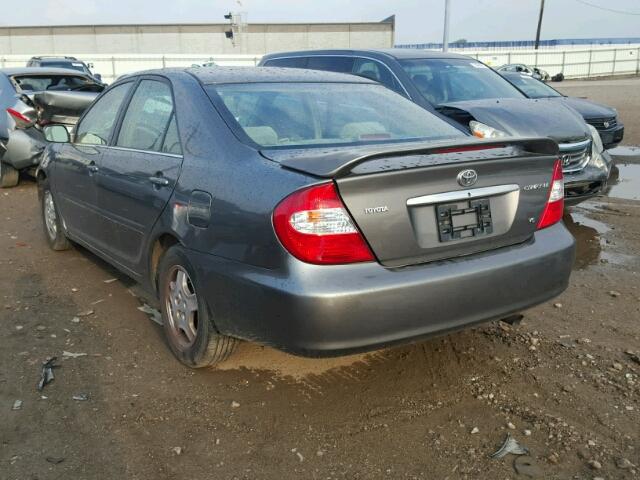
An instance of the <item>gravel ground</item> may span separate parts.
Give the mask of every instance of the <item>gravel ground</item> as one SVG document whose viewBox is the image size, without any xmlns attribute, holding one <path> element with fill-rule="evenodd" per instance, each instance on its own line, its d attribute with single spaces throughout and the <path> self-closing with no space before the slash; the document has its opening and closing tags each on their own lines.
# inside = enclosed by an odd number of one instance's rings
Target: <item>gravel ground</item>
<svg viewBox="0 0 640 480">
<path fill-rule="evenodd" d="M 527 311 L 521 324 L 513 326 L 500 322 L 412 345 L 338 359 L 306 360 L 245 343 L 235 357 L 219 368 L 193 371 L 180 366 L 164 345 L 161 328 L 137 308 L 142 305 L 136 285 L 82 248 L 60 253 L 47 250 L 41 229 L 35 185 L 25 180 L 18 188 L 0 191 L 0 378 L 0 479 L 334 479 L 532 478 L 515 472 L 527 468 L 533 478 L 638 479 L 640 460 L 640 201 L 602 197 L 570 210 L 564 221 L 578 239 L 578 256 L 569 289 L 557 299 Z M 529 450 L 529 457 L 490 458 L 508 433 Z M 54 381 L 41 392 L 36 391 L 42 363 L 49 356 L 59 357 Z M 602 88 L 566 82 L 562 89 L 593 89 L 593 99 Z M 634 124 L 619 108 L 627 126 Z"/>
</svg>

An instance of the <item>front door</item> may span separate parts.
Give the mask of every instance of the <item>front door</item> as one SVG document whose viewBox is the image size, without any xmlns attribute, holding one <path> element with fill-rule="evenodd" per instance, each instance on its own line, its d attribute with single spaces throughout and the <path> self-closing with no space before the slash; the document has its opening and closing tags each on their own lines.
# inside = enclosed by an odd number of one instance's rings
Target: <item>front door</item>
<svg viewBox="0 0 640 480">
<path fill-rule="evenodd" d="M 125 112 L 118 132 L 111 146 L 104 148 L 97 177 L 97 192 L 99 209 L 104 222 L 104 248 L 115 261 L 134 271 L 138 271 L 146 239 L 169 200 L 178 178 L 182 162 L 182 152 L 179 139 L 171 88 L 169 82 L 144 77 L 137 85 Z"/>
<path fill-rule="evenodd" d="M 56 161 L 54 179 L 58 205 L 67 230 L 75 239 L 94 245 L 99 240 L 101 224 L 98 214 L 97 197 L 95 178 L 103 151 L 103 146 L 107 144 L 112 133 L 121 107 L 132 85 L 132 81 L 117 86 L 107 91 L 93 104 L 77 126 L 74 143 L 61 145 Z"/>
</svg>

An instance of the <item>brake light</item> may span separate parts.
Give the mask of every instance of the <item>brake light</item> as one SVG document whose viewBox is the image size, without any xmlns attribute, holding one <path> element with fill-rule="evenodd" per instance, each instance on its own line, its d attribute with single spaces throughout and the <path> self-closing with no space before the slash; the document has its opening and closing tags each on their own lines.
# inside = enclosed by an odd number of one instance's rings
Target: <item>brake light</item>
<svg viewBox="0 0 640 480">
<path fill-rule="evenodd" d="M 343 204 L 333 183 L 326 183 L 300 190 L 293 193 L 280 202 L 273 212 L 273 222 L 275 231 L 280 241 L 287 251 L 304 262 L 316 264 L 340 264 L 373 261 L 374 257 L 364 238 L 357 228 Z"/>
<path fill-rule="evenodd" d="M 548 198 L 544 209 L 537 226 L 538 229 L 542 229 L 550 226 L 556 223 L 562 219 L 564 207 L 564 187 L 562 167 L 560 160 L 556 160 L 554 167 Z"/>
<path fill-rule="evenodd" d="M 33 120 L 30 119 L 18 111 L 12 108 L 7 108 L 6 111 L 14 120 L 19 127 L 28 127 L 34 124 Z"/>
</svg>

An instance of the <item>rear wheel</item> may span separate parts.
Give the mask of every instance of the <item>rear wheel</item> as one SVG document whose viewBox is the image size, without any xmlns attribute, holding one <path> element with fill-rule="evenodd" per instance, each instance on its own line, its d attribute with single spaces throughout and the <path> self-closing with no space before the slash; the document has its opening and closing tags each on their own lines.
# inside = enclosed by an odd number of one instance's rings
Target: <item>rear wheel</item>
<svg viewBox="0 0 640 480">
<path fill-rule="evenodd" d="M 13 187 L 17 185 L 19 180 L 19 172 L 12 166 L 4 162 L 0 162 L 0 187 L 3 188 Z"/>
<path fill-rule="evenodd" d="M 158 283 L 165 336 L 174 355 L 184 364 L 193 368 L 206 367 L 225 360 L 234 350 L 237 342 L 234 338 L 222 335 L 217 332 L 207 305 L 196 282 L 194 270 L 187 258 L 182 247 L 177 245 L 170 248 L 160 261 Z"/>
<path fill-rule="evenodd" d="M 56 205 L 47 179 L 43 179 L 39 184 L 39 193 L 44 231 L 45 236 L 50 247 L 54 250 L 60 251 L 69 249 L 71 245 L 64 232 L 62 223 L 60 219 Z"/>
</svg>

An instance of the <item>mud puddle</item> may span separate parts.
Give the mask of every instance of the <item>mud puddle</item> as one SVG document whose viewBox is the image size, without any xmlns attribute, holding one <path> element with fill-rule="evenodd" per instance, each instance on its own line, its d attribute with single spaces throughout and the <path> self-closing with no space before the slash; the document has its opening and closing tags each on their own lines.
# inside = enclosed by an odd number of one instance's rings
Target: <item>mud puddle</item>
<svg viewBox="0 0 640 480">
<path fill-rule="evenodd" d="M 638 259 L 634 256 L 615 251 L 615 244 L 606 239 L 606 234 L 613 229 L 606 223 L 588 216 L 585 212 L 606 213 L 610 210 L 606 206 L 589 202 L 586 202 L 566 213 L 563 219 L 565 224 L 576 239 L 576 257 L 574 268 L 583 269 L 596 264 L 630 265 L 638 263 Z"/>
<path fill-rule="evenodd" d="M 640 164 L 619 164 L 615 166 L 610 179 L 610 188 L 608 191 L 608 196 L 618 198 L 634 200 L 640 200 Z M 618 173 L 616 178 L 615 169 L 617 169 Z"/>
</svg>

